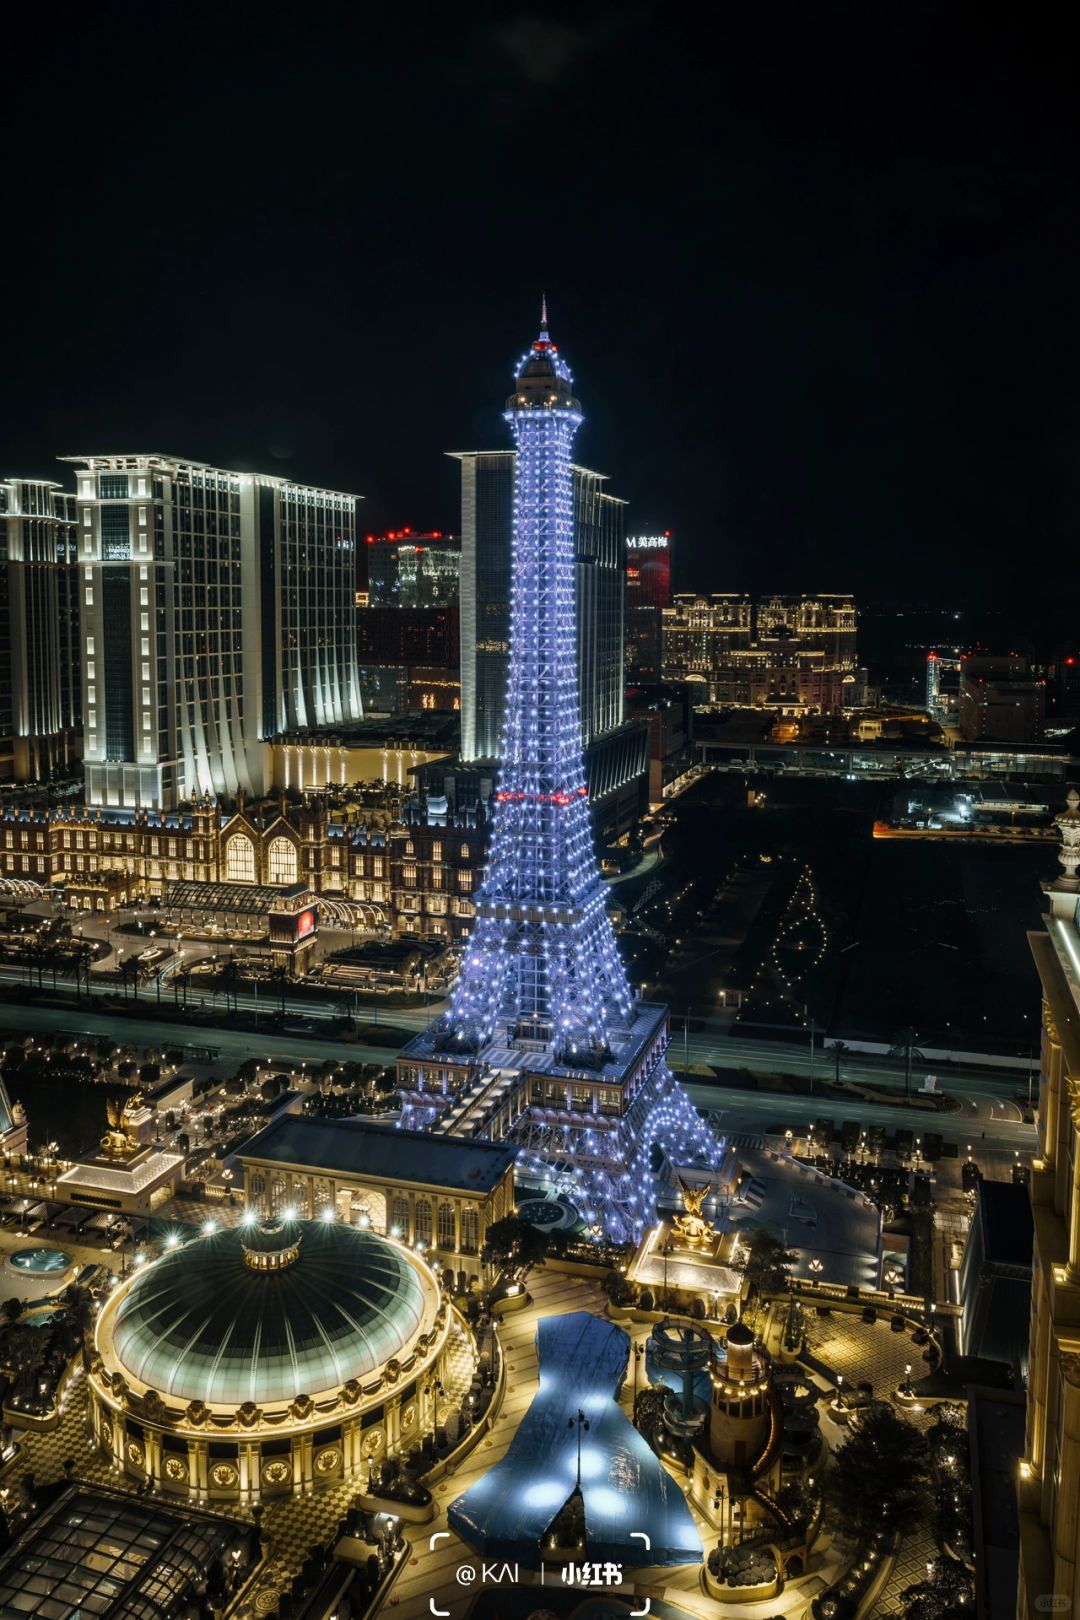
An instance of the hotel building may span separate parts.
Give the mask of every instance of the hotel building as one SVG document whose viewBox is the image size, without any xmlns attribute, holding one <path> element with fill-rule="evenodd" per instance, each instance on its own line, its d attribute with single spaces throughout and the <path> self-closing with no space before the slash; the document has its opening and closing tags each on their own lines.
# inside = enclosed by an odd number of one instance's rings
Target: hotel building
<svg viewBox="0 0 1080 1620">
<path fill-rule="evenodd" d="M 165 811 L 202 796 L 260 795 L 268 785 L 268 740 L 288 730 L 339 727 L 362 717 L 355 640 L 356 497 L 159 455 L 65 457 L 76 466 L 78 571 L 82 625 L 84 764 L 88 804 Z"/>
<path fill-rule="evenodd" d="M 1026 1445 L 1019 1469 L 1020 1575 L 1017 1614 L 1023 1620 L 1047 1613 L 1076 1613 L 1080 1607 L 1080 878 L 1080 795 L 1070 790 L 1066 810 L 1057 817 L 1062 875 L 1045 887 L 1049 905 L 1044 928 L 1028 935 L 1042 987 L 1041 1073 L 1038 1112 L 1038 1143 L 1031 1184 L 1035 1234 L 1028 1374 Z"/>
<path fill-rule="evenodd" d="M 645 727 L 624 713 L 625 518 L 626 503 L 605 490 L 606 476 L 575 464 L 570 469 L 575 570 L 576 658 L 585 767 L 595 837 L 606 844 L 629 832 L 646 806 L 648 741 Z M 461 652 L 460 663 L 461 759 L 466 767 L 481 762 L 493 765 L 502 758 L 509 670 L 512 575 L 513 497 L 517 452 L 509 450 L 460 452 L 462 504 L 460 593 Z"/>
<path fill-rule="evenodd" d="M 725 593 L 706 597 L 679 593 L 663 614 L 663 672 L 665 681 L 688 680 L 702 687 L 701 703 L 724 708 L 762 708 L 789 715 L 808 713 L 834 714 L 858 705 L 865 689 L 865 674 L 856 668 L 856 607 L 849 595 L 771 596 L 753 603 L 748 596 Z"/>
<path fill-rule="evenodd" d="M 76 740 L 80 719 L 79 680 L 79 611 L 75 565 L 76 499 L 52 481 L 13 479 L 0 481 L 0 780 L 41 781 L 74 767 L 77 755 Z"/>
</svg>

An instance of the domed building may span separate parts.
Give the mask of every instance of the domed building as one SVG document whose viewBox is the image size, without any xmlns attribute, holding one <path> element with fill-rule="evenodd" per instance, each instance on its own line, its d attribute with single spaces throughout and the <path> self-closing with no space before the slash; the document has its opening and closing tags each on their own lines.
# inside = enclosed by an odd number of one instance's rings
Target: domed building
<svg viewBox="0 0 1080 1620">
<path fill-rule="evenodd" d="M 431 1426 L 429 1415 L 443 1368 L 453 1313 L 428 1265 L 408 1248 L 372 1232 L 334 1222 L 273 1220 L 197 1238 L 137 1271 L 108 1298 L 97 1324 L 90 1380 L 95 1437 L 121 1470 L 170 1494 L 195 1501 L 250 1504 L 265 1496 L 303 1493 L 343 1480 L 366 1481 L 368 1466 L 399 1446 L 415 1445 Z"/>
</svg>

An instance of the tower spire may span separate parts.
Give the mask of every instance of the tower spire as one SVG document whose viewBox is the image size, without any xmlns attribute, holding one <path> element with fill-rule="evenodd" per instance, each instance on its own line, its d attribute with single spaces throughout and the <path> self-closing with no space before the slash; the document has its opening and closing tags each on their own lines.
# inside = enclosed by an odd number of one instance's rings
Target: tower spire
<svg viewBox="0 0 1080 1620">
<path fill-rule="evenodd" d="M 540 336 L 546 338 L 548 335 L 548 318 L 546 300 L 546 292 L 542 292 L 542 299 L 541 320 L 540 325 L 541 329 Z"/>
</svg>

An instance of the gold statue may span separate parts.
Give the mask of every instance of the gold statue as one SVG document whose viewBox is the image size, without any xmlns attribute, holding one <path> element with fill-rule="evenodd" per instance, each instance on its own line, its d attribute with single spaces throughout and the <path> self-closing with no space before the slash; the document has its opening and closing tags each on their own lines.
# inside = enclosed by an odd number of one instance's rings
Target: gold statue
<svg viewBox="0 0 1080 1620">
<path fill-rule="evenodd" d="M 138 1149 L 139 1143 L 131 1128 L 133 1117 L 143 1106 L 143 1098 L 141 1092 L 136 1091 L 126 1098 L 115 1098 L 106 1100 L 107 1121 L 109 1128 L 101 1140 L 102 1149 L 109 1157 L 125 1157 Z"/>
<path fill-rule="evenodd" d="M 672 1222 L 672 1234 L 692 1249 L 704 1247 L 716 1239 L 717 1235 L 716 1229 L 703 1214 L 704 1201 L 713 1190 L 711 1182 L 707 1182 L 696 1188 L 690 1186 L 679 1176 L 684 1199 L 684 1213 L 675 1216 Z"/>
</svg>

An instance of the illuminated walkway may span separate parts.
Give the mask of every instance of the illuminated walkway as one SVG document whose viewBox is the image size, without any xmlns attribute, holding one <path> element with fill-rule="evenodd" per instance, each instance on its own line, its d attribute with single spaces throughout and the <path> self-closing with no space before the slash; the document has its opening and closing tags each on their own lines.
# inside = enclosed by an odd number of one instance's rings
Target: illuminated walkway
<svg viewBox="0 0 1080 1620">
<path fill-rule="evenodd" d="M 504 1458 L 451 1506 L 447 1521 L 478 1553 L 538 1566 L 540 1540 L 575 1488 L 578 1470 L 577 1414 L 582 1411 L 590 1427 L 580 1438 L 580 1481 L 584 1508 L 588 1557 L 634 1566 L 681 1564 L 701 1557 L 701 1541 L 681 1491 L 613 1399 L 627 1369 L 630 1339 L 619 1326 L 581 1311 L 541 1321 L 537 1332 L 541 1382 Z M 633 1532 L 646 1533 L 650 1552 Z"/>
</svg>

